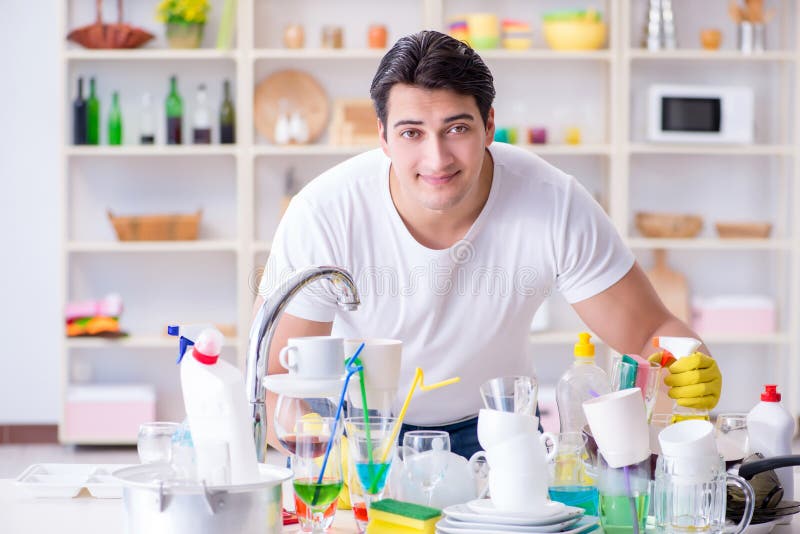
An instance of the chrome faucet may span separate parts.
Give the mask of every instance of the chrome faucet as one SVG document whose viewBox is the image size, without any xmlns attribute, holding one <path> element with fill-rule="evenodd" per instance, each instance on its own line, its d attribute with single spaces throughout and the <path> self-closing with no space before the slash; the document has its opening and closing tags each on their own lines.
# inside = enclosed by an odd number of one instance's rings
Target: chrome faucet
<svg viewBox="0 0 800 534">
<path fill-rule="evenodd" d="M 265 462 L 267 444 L 266 440 L 267 430 L 265 399 L 266 395 L 262 384 L 266 369 L 266 365 L 272 340 L 278 320 L 293 297 L 305 287 L 317 280 L 324 279 L 331 281 L 336 291 L 337 301 L 342 309 L 350 311 L 357 309 L 360 304 L 357 288 L 350 274 L 345 270 L 338 267 L 322 266 L 306 268 L 295 273 L 287 280 L 281 283 L 267 296 L 259 309 L 250 329 L 246 366 L 246 386 L 252 410 L 252 422 L 258 462 Z"/>
</svg>

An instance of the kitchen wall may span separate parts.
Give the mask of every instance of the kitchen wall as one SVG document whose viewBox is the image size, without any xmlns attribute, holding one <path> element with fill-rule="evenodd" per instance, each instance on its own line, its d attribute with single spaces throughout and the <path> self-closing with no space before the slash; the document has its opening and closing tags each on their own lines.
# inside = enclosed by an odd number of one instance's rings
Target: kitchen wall
<svg viewBox="0 0 800 534">
<path fill-rule="evenodd" d="M 0 180 L 2 195 L 0 202 L 0 243 L 3 258 L 0 262 L 0 397 L 0 423 L 55 423 L 58 418 L 59 405 L 58 378 L 59 369 L 58 340 L 62 332 L 61 313 L 56 304 L 59 300 L 60 269 L 58 265 L 60 240 L 58 186 L 59 172 L 59 75 L 58 51 L 61 36 L 57 35 L 57 0 L 37 0 L 33 3 L 4 0 L 0 20 L 0 104 L 2 108 L 2 126 L 0 130 Z"/>
</svg>

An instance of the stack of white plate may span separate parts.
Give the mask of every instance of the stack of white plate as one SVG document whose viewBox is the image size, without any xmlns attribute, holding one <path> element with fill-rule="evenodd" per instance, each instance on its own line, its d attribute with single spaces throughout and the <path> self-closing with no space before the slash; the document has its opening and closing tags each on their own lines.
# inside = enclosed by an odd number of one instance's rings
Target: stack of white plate
<svg viewBox="0 0 800 534">
<path fill-rule="evenodd" d="M 599 519 L 594 516 L 584 516 L 584 509 L 568 506 L 555 502 L 548 502 L 546 506 L 523 513 L 513 513 L 496 510 L 490 499 L 477 499 L 467 503 L 450 506 L 443 510 L 443 518 L 436 524 L 437 533 L 446 534 L 491 534 L 514 533 L 550 533 L 577 534 L 594 530 L 599 525 Z"/>
</svg>

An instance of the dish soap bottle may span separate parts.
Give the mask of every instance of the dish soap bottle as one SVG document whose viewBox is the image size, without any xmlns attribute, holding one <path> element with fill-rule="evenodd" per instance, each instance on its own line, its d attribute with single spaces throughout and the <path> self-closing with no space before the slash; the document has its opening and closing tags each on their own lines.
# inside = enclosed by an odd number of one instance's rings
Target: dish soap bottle
<svg viewBox="0 0 800 534">
<path fill-rule="evenodd" d="M 653 338 L 652 344 L 663 351 L 661 361 L 662 368 L 668 367 L 677 360 L 692 355 L 701 346 L 702 342 L 694 338 L 658 336 Z M 695 419 L 710 420 L 709 412 L 705 409 L 690 408 L 681 406 L 676 402 L 673 404 L 672 415 L 670 422 L 672 424 L 681 421 Z"/>
<path fill-rule="evenodd" d="M 777 385 L 765 385 L 765 390 L 761 394 L 761 400 L 748 414 L 746 420 L 750 452 L 761 452 L 765 458 L 791 454 L 792 449 L 791 444 L 795 429 L 795 423 L 791 414 L 781 403 L 781 394 L 777 392 Z M 793 500 L 794 479 L 793 478 L 793 467 L 775 469 L 784 490 L 784 500 Z"/>
<path fill-rule="evenodd" d="M 249 409 L 243 377 L 236 367 L 219 358 L 224 336 L 215 328 L 208 328 L 201 331 L 195 340 L 191 353 L 180 361 L 181 386 L 195 453 L 197 476 L 208 485 L 246 484 L 260 481 L 254 440 L 248 416 Z"/>
<path fill-rule="evenodd" d="M 595 364 L 595 347 L 590 341 L 590 333 L 582 332 L 579 336 L 579 342 L 575 344 L 574 351 L 575 359 L 572 366 L 562 375 L 557 384 L 556 395 L 560 425 L 560 432 L 581 432 L 587 423 L 582 407 L 583 401 L 611 392 L 611 386 L 607 373 Z"/>
</svg>

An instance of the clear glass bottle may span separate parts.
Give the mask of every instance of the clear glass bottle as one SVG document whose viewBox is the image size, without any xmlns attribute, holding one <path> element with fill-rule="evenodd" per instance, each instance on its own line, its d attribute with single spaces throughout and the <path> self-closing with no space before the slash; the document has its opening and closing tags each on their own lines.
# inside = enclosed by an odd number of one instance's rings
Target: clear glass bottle
<svg viewBox="0 0 800 534">
<path fill-rule="evenodd" d="M 155 119 L 151 96 L 149 92 L 145 92 L 142 96 L 140 117 L 139 134 L 139 140 L 141 145 L 150 145 L 155 144 Z"/>
<path fill-rule="evenodd" d="M 211 127 L 210 114 L 206 89 L 205 84 L 200 84 L 197 90 L 194 108 L 192 115 L 193 144 L 211 144 Z"/>
<path fill-rule="evenodd" d="M 587 423 L 582 406 L 583 401 L 611 392 L 611 386 L 609 378 L 605 371 L 595 364 L 595 347 L 590 341 L 590 334 L 584 332 L 579 334 L 579 341 L 574 348 L 575 359 L 572 366 L 562 375 L 557 384 L 556 395 L 560 424 L 560 432 L 582 432 Z"/>
</svg>

